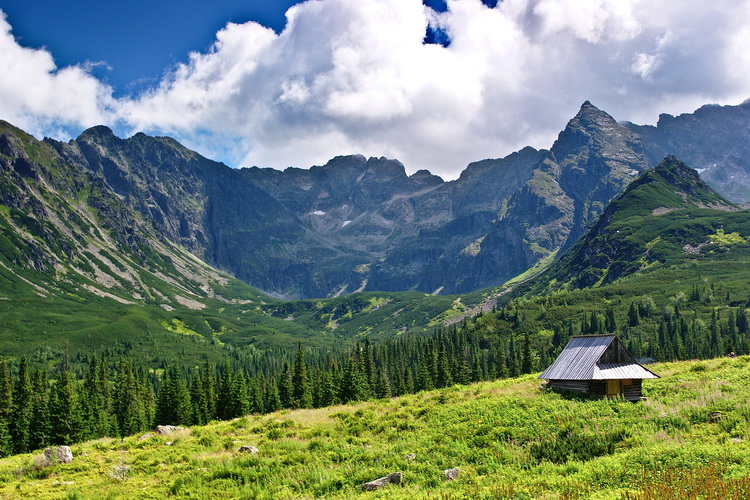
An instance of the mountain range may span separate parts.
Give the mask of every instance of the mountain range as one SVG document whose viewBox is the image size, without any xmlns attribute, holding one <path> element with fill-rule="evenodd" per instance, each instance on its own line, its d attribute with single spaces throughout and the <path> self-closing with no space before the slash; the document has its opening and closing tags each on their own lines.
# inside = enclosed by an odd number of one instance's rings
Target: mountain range
<svg viewBox="0 0 750 500">
<path fill-rule="evenodd" d="M 750 121 L 750 106 L 704 106 L 693 114 L 674 117 L 662 114 L 656 127 L 620 123 L 586 101 L 549 150 L 523 149 L 506 157 L 471 163 L 455 181 L 446 182 L 424 170 L 408 175 L 398 160 L 346 155 L 308 169 L 230 168 L 197 155 L 170 138 L 138 134 L 123 141 L 104 126 L 93 127 L 68 143 L 47 139 L 39 143 L 6 123 L 0 138 L 0 149 L 5 167 L 2 205 L 18 209 L 19 198 L 43 186 L 55 191 L 57 183 L 74 186 L 81 202 L 96 212 L 96 220 L 120 242 L 134 249 L 144 247 L 139 239 L 148 232 L 158 241 L 174 243 L 209 264 L 273 296 L 284 298 L 332 297 L 357 291 L 393 291 L 414 290 L 434 294 L 464 293 L 504 282 L 572 245 L 604 210 L 605 205 L 641 172 L 671 153 L 698 170 L 706 181 L 733 202 L 750 201 L 750 155 L 747 132 Z M 28 148 L 13 146 L 21 140 L 43 150 L 42 158 L 29 157 Z M 33 266 L 43 268 L 50 253 L 37 248 Z M 25 212 L 45 218 L 53 216 L 36 205 Z M 55 166 L 47 173 L 40 162 Z"/>
</svg>

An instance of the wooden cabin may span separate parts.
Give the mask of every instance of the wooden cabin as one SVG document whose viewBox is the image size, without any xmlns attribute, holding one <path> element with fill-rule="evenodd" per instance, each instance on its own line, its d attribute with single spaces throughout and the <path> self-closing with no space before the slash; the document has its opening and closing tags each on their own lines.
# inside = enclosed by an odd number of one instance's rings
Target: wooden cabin
<svg viewBox="0 0 750 500">
<path fill-rule="evenodd" d="M 585 335 L 572 337 L 558 357 L 539 377 L 548 381 L 548 387 L 558 391 L 575 391 L 605 397 L 622 397 L 630 401 L 639 401 L 642 397 L 642 380 L 659 378 L 659 376 L 644 367 L 636 361 L 615 335 Z"/>
</svg>

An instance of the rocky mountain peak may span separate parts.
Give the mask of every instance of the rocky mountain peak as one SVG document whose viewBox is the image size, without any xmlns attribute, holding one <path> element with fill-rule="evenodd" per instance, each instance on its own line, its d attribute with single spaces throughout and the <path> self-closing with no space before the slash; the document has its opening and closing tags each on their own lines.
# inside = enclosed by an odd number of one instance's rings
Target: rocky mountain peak
<svg viewBox="0 0 750 500">
<path fill-rule="evenodd" d="M 607 159 L 620 160 L 633 163 L 642 148 L 638 136 L 623 125 L 618 124 L 612 116 L 593 105 L 589 101 L 585 101 L 574 118 L 570 120 L 565 128 L 559 135 L 557 140 L 551 149 L 556 158 L 561 159 L 566 156 L 575 155 L 583 149 L 586 149 L 593 153 L 600 154 Z M 643 164 L 641 168 L 646 168 L 645 159 L 639 158 Z"/>
<path fill-rule="evenodd" d="M 658 211 L 695 207 L 703 208 L 708 207 L 716 209 L 734 211 L 737 207 L 717 193 L 705 182 L 701 179 L 697 171 L 672 155 L 668 155 L 657 166 L 643 174 L 627 187 L 623 197 L 627 197 L 634 191 L 642 190 L 644 186 L 649 185 L 649 192 L 654 193 L 660 191 L 669 193 L 671 202 L 667 202 L 666 196 L 662 197 L 652 194 L 647 197 L 638 197 L 643 208 L 652 208 Z M 659 203 L 665 207 L 649 207 L 649 204 Z"/>
<path fill-rule="evenodd" d="M 81 141 L 94 142 L 102 140 L 102 139 L 107 140 L 117 139 L 114 133 L 109 127 L 102 125 L 98 125 L 85 130 L 81 133 L 77 139 L 77 141 Z"/>
<path fill-rule="evenodd" d="M 600 129 L 617 126 L 617 123 L 613 117 L 592 104 L 590 101 L 585 101 L 581 106 L 576 116 L 569 121 L 566 127 L 566 130 L 570 129 L 577 130 L 590 134 L 596 133 Z"/>
<path fill-rule="evenodd" d="M 681 190 L 694 192 L 697 185 L 706 190 L 710 190 L 709 186 L 700 180 L 698 173 L 694 169 L 689 167 L 684 163 L 672 155 L 667 155 L 651 172 L 660 176 Z"/>
</svg>

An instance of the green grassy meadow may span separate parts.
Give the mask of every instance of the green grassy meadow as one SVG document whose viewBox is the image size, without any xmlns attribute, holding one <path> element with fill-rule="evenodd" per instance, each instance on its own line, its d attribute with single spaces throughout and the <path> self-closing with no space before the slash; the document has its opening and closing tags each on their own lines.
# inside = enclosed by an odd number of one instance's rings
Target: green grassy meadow
<svg viewBox="0 0 750 500">
<path fill-rule="evenodd" d="M 750 355 L 733 358 L 655 364 L 650 367 L 663 378 L 643 382 L 647 400 L 636 405 L 620 400 L 593 400 L 565 397 L 540 389 L 535 375 L 421 393 L 410 396 L 311 410 L 285 411 L 215 423 L 166 436 L 151 435 L 99 440 L 73 445 L 74 462 L 42 468 L 35 465 L 39 452 L 0 459 L 0 498 L 383 498 L 591 499 L 749 498 L 750 486 Z M 373 492 L 363 492 L 361 484 L 395 471 L 404 472 L 404 482 Z M 445 481 L 442 472 L 455 466 L 462 469 L 456 481 Z M 251 455 L 237 452 L 241 445 L 255 445 L 261 452 Z"/>
</svg>

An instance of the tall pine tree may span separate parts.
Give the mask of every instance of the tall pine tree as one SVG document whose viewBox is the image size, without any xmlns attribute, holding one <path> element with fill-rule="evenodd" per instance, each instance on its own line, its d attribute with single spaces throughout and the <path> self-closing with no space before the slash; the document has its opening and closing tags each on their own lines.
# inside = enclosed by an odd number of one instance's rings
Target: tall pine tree
<svg viewBox="0 0 750 500">
<path fill-rule="evenodd" d="M 31 432 L 33 411 L 32 396 L 32 383 L 27 360 L 24 355 L 20 360 L 18 378 L 15 385 L 13 396 L 13 417 L 11 421 L 11 433 L 13 440 L 15 453 L 24 453 L 31 450 Z"/>
<path fill-rule="evenodd" d="M 13 414 L 13 381 L 7 363 L 3 360 L 0 364 L 0 457 L 7 456 L 13 453 L 13 445 L 10 427 Z"/>
<path fill-rule="evenodd" d="M 312 392 L 308 372 L 308 368 L 304 358 L 304 353 L 299 343 L 296 355 L 292 380 L 292 406 L 295 408 L 312 408 Z"/>
</svg>

